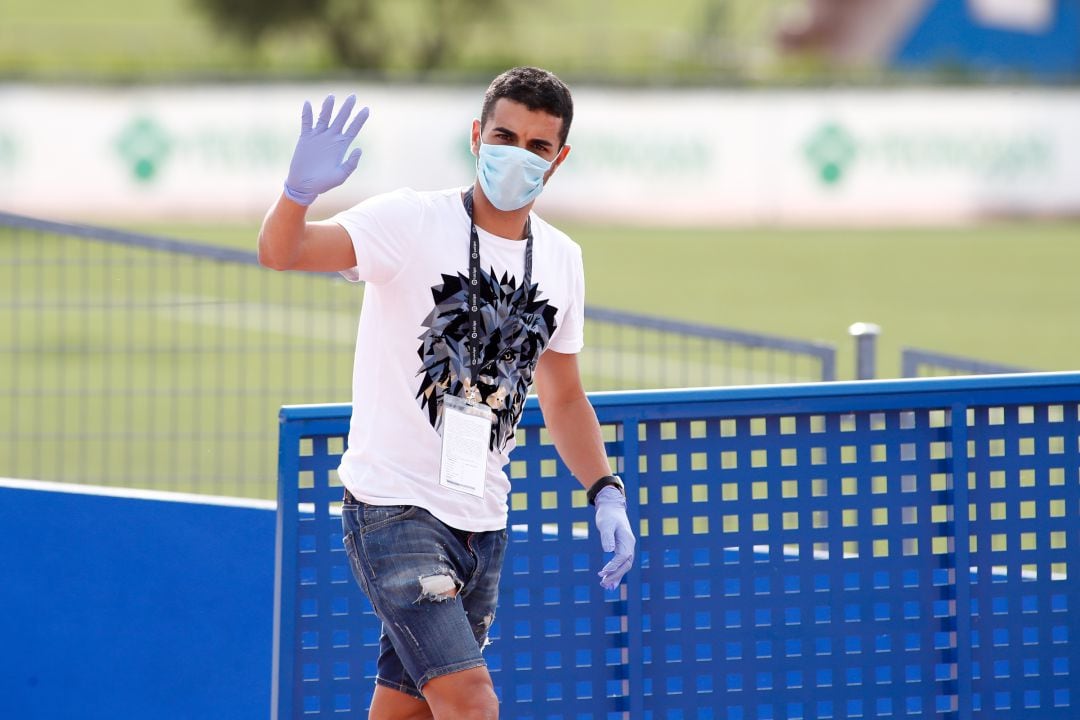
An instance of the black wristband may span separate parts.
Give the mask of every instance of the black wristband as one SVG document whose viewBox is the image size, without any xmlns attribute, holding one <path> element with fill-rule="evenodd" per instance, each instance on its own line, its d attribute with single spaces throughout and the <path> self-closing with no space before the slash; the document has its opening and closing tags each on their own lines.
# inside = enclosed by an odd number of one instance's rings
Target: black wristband
<svg viewBox="0 0 1080 720">
<path fill-rule="evenodd" d="M 625 487 L 621 479 L 615 475 L 609 475 L 601 478 L 596 481 L 592 485 L 587 491 L 587 499 L 589 504 L 595 506 L 595 500 L 597 495 L 603 488 L 611 486 L 618 488 L 623 494 L 625 498 L 626 493 Z"/>
</svg>

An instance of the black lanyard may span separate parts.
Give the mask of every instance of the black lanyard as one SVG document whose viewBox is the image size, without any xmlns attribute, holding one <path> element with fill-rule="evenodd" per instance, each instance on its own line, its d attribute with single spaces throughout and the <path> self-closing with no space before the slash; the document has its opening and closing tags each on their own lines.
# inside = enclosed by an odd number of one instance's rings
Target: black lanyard
<svg viewBox="0 0 1080 720">
<path fill-rule="evenodd" d="M 469 363 L 470 381 L 474 389 L 483 354 L 482 350 L 485 339 L 478 336 L 482 325 L 479 293 L 480 283 L 480 242 L 474 219 L 473 187 L 463 196 L 463 202 L 470 219 L 469 291 L 468 296 L 470 325 L 466 343 L 469 355 Z M 527 218 L 525 226 L 526 239 L 523 287 L 527 290 L 531 282 L 532 264 L 533 238 L 531 230 L 531 220 Z M 470 401 L 479 402 L 478 394 L 473 397 L 465 397 Z"/>
</svg>

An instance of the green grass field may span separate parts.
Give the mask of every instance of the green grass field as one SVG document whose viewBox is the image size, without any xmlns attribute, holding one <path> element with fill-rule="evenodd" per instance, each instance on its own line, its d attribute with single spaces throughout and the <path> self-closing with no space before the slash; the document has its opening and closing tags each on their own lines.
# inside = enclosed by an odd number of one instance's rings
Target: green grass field
<svg viewBox="0 0 1080 720">
<path fill-rule="evenodd" d="M 0 476 L 268 497 L 274 495 L 277 413 L 282 404 L 348 401 L 359 292 L 355 287 L 309 275 L 296 275 L 66 237 L 0 229 Z"/>
<path fill-rule="evenodd" d="M 348 401 L 355 319 L 362 292 L 354 287 L 248 267 L 225 267 L 138 251 L 123 252 L 89 243 L 21 236 L 0 229 L 0 475 L 263 497 L 274 496 L 277 411 L 282 403 Z M 833 344 L 839 349 L 838 376 L 846 380 L 854 374 L 854 344 L 846 329 L 856 320 L 880 324 L 879 376 L 897 376 L 901 348 L 908 346 L 1041 370 L 1075 370 L 1080 353 L 1080 287 L 1073 277 L 1080 264 L 1080 222 L 1040 221 L 939 229 L 677 229 L 561 224 L 585 249 L 590 305 Z M 821 70 L 778 59 L 769 37 L 778 15 L 798 0 L 596 0 L 546 0 L 542 3 L 506 3 L 507 10 L 471 22 L 462 53 L 436 79 L 485 77 L 515 63 L 540 63 L 569 78 L 650 84 L 792 82 Z M 269 35 L 254 49 L 223 33 L 195 10 L 194 0 L 103 0 L 99 2 L 4 0 L 0 25 L 0 78 L 34 81 L 154 81 L 197 78 L 326 79 L 341 71 L 311 31 L 294 28 Z M 648 335 L 632 350 L 594 344 L 590 356 L 621 363 L 624 355 L 642 367 L 636 386 L 694 384 L 689 369 L 713 367 L 716 357 Z M 257 227 L 248 225 L 163 224 L 133 228 L 214 244 L 253 249 Z M 406 45 L 419 18 L 419 0 L 389 3 Z M 408 70 L 391 62 L 387 80 L 414 79 Z M 587 370 L 588 385 L 604 387 L 604 370 Z M 669 355 L 678 355 L 679 377 L 670 377 Z"/>
<path fill-rule="evenodd" d="M 847 334 L 848 325 L 859 320 L 882 325 L 879 347 L 879 376 L 896 377 L 901 347 L 914 347 L 1040 370 L 1077 369 L 1080 354 L 1080 285 L 1073 277 L 1080 264 L 1080 221 L 1014 223 L 938 229 L 667 229 L 558 224 L 582 245 L 586 260 L 588 301 L 595 305 L 834 344 L 839 348 L 838 369 L 840 380 L 853 377 L 853 342 Z M 257 225 L 230 226 L 160 225 L 140 228 L 235 247 L 253 248 Z"/>
<path fill-rule="evenodd" d="M 0 228 L 0 475 L 261 497 L 274 496 L 277 411 L 282 404 L 348 401 L 356 317 L 362 296 L 361 288 L 321 278 Z M 1073 369 L 1080 350 L 1080 292 L 1071 275 L 1080 262 L 1077 223 L 1033 223 L 944 230 L 688 230 L 567 226 L 586 252 L 589 304 L 838 345 L 840 380 L 853 376 L 853 342 L 845 333 L 851 321 L 875 321 L 885 328 L 879 349 L 881 376 L 896 376 L 900 347 L 905 345 L 1045 370 Z M 668 387 L 700 384 L 698 370 L 734 367 L 731 360 L 671 338 L 641 332 L 624 344 L 610 344 L 592 323 L 584 359 L 588 387 Z M 229 247 L 253 248 L 256 226 L 167 225 L 137 228 Z M 732 377 L 757 379 L 761 364 L 736 367 Z"/>
</svg>

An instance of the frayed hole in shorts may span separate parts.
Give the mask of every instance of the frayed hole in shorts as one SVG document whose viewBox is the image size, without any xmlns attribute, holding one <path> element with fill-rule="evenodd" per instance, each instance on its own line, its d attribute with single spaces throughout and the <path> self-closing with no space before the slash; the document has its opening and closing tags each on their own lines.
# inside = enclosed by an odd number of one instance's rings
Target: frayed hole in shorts
<svg viewBox="0 0 1080 720">
<path fill-rule="evenodd" d="M 444 602 L 456 597 L 460 589 L 460 582 L 453 575 L 444 573 L 419 576 L 420 594 L 417 601 Z"/>
</svg>

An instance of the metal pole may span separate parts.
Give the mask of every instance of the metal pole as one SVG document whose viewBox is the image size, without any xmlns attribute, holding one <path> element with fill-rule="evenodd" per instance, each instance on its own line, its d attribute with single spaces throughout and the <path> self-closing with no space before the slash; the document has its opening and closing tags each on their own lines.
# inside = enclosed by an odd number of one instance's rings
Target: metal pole
<svg viewBox="0 0 1080 720">
<path fill-rule="evenodd" d="M 876 346 L 877 338 L 881 333 L 881 327 L 872 323 L 857 322 L 851 325 L 848 329 L 849 334 L 856 338 L 856 380 L 869 380 L 876 378 Z"/>
</svg>

